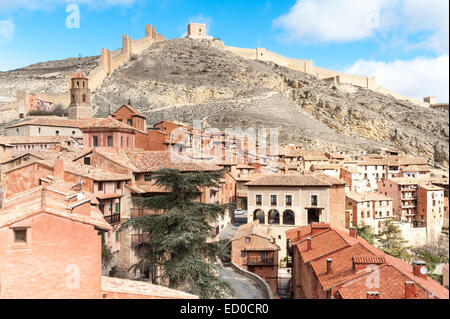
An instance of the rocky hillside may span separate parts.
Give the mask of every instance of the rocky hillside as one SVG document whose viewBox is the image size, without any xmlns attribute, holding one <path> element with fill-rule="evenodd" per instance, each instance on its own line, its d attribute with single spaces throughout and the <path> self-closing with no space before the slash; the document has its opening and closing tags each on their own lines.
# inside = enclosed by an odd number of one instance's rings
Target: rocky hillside
<svg viewBox="0 0 450 319">
<path fill-rule="evenodd" d="M 55 93 L 60 93 L 67 92 L 68 88 L 68 76 L 70 72 L 76 71 L 78 63 L 78 58 L 69 58 L 69 59 L 37 63 L 23 68 L 5 72 L 0 72 L 0 103 L 6 101 L 14 101 L 16 96 L 16 91 L 36 92 Z M 81 58 L 81 63 L 84 71 L 87 73 L 99 64 L 99 56 Z"/>
<path fill-rule="evenodd" d="M 129 100 L 136 107 L 146 114 L 150 125 L 165 119 L 190 123 L 194 120 L 202 120 L 203 127 L 232 128 L 279 128 L 279 142 L 303 143 L 306 147 L 327 150 L 370 150 L 379 147 L 392 146 L 409 153 L 428 157 L 431 162 L 439 162 L 448 167 L 449 137 L 449 125 L 448 112 L 424 108 L 352 85 L 335 85 L 307 74 L 290 70 L 271 63 L 246 60 L 222 49 L 222 43 L 218 40 L 211 41 L 205 40 L 175 39 L 154 44 L 146 51 L 115 71 L 92 95 L 92 102 L 98 116 L 104 116 Z M 37 91 L 60 92 L 67 88 L 67 72 L 76 69 L 76 58 L 37 64 L 11 72 L 0 72 L 0 96 L 9 94 L 24 87 Z M 86 71 L 98 64 L 98 57 L 89 57 L 82 62 Z"/>
<path fill-rule="evenodd" d="M 304 73 L 294 71 L 269 63 L 246 60 L 221 49 L 218 41 L 203 41 L 184 39 L 175 39 L 156 44 L 112 74 L 94 94 L 93 102 L 99 114 L 106 115 L 110 105 L 116 106 L 129 100 L 149 117 L 149 125 L 164 119 L 172 119 L 190 123 L 194 120 L 202 120 L 204 126 L 217 127 L 221 129 L 237 127 L 244 129 L 251 127 L 279 128 L 279 138 L 281 142 L 300 142 L 312 148 L 343 150 L 369 150 L 375 147 L 392 146 L 409 153 L 426 156 L 432 161 L 448 163 L 449 122 L 448 113 L 437 110 L 427 109 L 352 85 L 335 85 Z"/>
</svg>

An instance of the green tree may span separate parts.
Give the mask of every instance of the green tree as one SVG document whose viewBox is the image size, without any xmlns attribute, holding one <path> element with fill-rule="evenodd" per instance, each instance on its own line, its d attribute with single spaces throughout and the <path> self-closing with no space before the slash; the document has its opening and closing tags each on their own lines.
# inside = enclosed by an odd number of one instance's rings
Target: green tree
<svg viewBox="0 0 450 319">
<path fill-rule="evenodd" d="M 213 242 L 208 241 L 214 234 L 214 230 L 210 223 L 216 222 L 219 216 L 224 214 L 227 207 L 219 204 L 201 203 L 194 200 L 201 194 L 201 188 L 216 188 L 222 176 L 223 171 L 182 173 L 176 170 L 164 169 L 155 173 L 152 178 L 155 184 L 170 190 L 169 194 L 139 199 L 135 199 L 135 203 L 151 209 L 160 213 L 128 220 L 120 227 L 121 231 L 130 227 L 139 230 L 147 236 L 143 247 L 143 258 L 131 269 L 139 269 L 148 268 L 172 288 L 187 284 L 193 284 L 198 291 L 201 298 L 222 298 L 225 294 L 234 295 L 234 291 L 228 282 L 221 279 L 217 274 L 218 270 L 217 261 L 225 255 L 225 241 Z"/>
<path fill-rule="evenodd" d="M 369 243 L 372 245 L 374 244 L 374 239 L 375 241 L 376 236 L 373 231 L 373 228 L 369 225 L 365 225 L 363 221 L 362 224 L 360 226 L 356 226 L 358 232 L 358 236 L 362 237 L 364 239 Z"/>
<path fill-rule="evenodd" d="M 376 237 L 380 244 L 382 250 L 386 253 L 390 255 L 401 259 L 408 262 L 411 258 L 410 254 L 408 252 L 409 247 L 405 246 L 408 241 L 404 240 L 401 234 L 401 231 L 398 226 L 394 224 L 393 220 L 387 220 L 383 222 L 380 233 Z"/>
</svg>

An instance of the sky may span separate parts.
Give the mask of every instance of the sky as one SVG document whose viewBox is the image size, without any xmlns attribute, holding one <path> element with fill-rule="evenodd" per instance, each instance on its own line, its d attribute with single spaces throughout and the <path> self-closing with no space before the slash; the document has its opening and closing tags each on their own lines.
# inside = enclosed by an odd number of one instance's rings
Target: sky
<svg viewBox="0 0 450 319">
<path fill-rule="evenodd" d="M 165 38 L 177 38 L 185 36 L 188 22 L 206 23 L 208 34 L 224 41 L 226 45 L 248 48 L 263 47 L 269 50 L 292 58 L 312 60 L 315 66 L 361 75 L 375 76 L 378 84 L 396 92 L 422 100 L 423 96 L 436 96 L 439 102 L 449 102 L 449 0 L 224 0 L 218 1 L 208 0 L 159 0 L 0 0 L 0 71 L 5 71 L 29 65 L 34 63 L 71 57 L 99 55 L 102 47 L 113 50 L 121 47 L 121 35 L 126 33 L 134 39 L 144 37 L 146 24 L 152 24 Z"/>
</svg>

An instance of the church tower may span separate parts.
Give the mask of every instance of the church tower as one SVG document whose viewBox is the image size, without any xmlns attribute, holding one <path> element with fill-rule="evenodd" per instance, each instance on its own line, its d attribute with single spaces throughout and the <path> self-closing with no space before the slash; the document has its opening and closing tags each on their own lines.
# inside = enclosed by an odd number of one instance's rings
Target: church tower
<svg viewBox="0 0 450 319">
<path fill-rule="evenodd" d="M 80 61 L 79 60 L 78 69 L 75 75 L 71 78 L 70 85 L 70 104 L 68 110 L 68 118 L 71 119 L 92 118 L 92 108 L 90 102 L 90 91 L 88 85 L 88 79 L 84 72 L 81 69 Z"/>
</svg>

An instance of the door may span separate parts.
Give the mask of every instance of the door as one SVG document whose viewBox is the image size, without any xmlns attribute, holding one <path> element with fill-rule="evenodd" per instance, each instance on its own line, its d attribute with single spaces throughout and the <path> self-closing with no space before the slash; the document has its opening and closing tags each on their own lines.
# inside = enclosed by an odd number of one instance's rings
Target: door
<svg viewBox="0 0 450 319">
<path fill-rule="evenodd" d="M 308 218 L 308 224 L 311 224 L 313 222 L 319 222 L 320 220 L 320 209 L 316 208 L 309 208 L 308 210 L 307 208 Z"/>
</svg>

